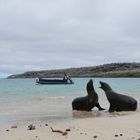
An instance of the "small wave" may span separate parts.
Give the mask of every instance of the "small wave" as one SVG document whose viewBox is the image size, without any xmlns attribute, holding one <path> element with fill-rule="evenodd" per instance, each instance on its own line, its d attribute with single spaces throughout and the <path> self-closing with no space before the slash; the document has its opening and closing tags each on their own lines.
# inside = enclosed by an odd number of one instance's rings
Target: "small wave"
<svg viewBox="0 0 140 140">
<path fill-rule="evenodd" d="M 2 115 L 6 115 L 15 114 L 19 112 L 23 111 L 23 108 L 2 108 L 4 109 L 0 109 L 0 114 Z"/>
<path fill-rule="evenodd" d="M 52 97 L 46 97 L 49 99 L 64 99 L 68 97 L 66 96 L 56 96 Z"/>
<path fill-rule="evenodd" d="M 30 99 L 33 101 L 41 101 L 45 99 L 42 97 L 34 97 Z"/>
</svg>

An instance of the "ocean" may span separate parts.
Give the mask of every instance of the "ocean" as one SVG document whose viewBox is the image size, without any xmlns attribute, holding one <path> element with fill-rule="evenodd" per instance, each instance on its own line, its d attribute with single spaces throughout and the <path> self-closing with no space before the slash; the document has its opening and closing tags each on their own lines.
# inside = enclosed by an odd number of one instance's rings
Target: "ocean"
<svg viewBox="0 0 140 140">
<path fill-rule="evenodd" d="M 99 87 L 99 81 L 103 81 L 109 83 L 113 89 L 119 93 L 129 95 L 137 99 L 138 103 L 138 108 L 135 113 L 139 112 L 140 92 L 140 78 L 93 78 L 94 87 L 99 97 L 99 102 L 102 107 L 107 110 L 100 112 L 95 108 L 90 112 L 72 111 L 72 107 L 71 103 L 74 98 L 83 96 L 87 95 L 86 85 L 90 78 L 73 78 L 74 84 L 72 85 L 40 85 L 35 83 L 34 79 L 0 79 L 0 127 L 4 127 L 9 126 L 14 124 L 23 126 L 30 123 L 42 123 L 61 122 L 70 120 L 75 119 L 91 117 L 110 117 L 111 115 L 107 111 L 109 107 L 109 104 L 106 98 L 105 94 Z M 122 112 L 123 115 L 128 115 L 134 112 L 126 113 Z"/>
</svg>

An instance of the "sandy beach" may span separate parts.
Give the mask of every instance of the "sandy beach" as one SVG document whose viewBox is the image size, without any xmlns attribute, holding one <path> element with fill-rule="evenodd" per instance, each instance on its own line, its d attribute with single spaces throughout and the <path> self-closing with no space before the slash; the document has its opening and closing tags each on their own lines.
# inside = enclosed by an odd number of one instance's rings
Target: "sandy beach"
<svg viewBox="0 0 140 140">
<path fill-rule="evenodd" d="M 0 0 L 0 93 L 0 140 L 140 140 L 140 38 L 140 4 L 140 0 L 116 0 L 112 1 L 108 0 L 104 1 L 94 0 L 39 0 Z"/>
<path fill-rule="evenodd" d="M 80 119 L 76 119 L 66 122 L 57 124 L 56 125 L 54 121 L 53 124 L 47 124 L 49 125 L 43 124 L 40 125 L 32 124 L 35 125 L 35 130 L 28 130 L 28 126 L 23 127 L 17 126 L 17 128 L 6 128 L 9 130 L 1 130 L 0 133 L 0 139 L 3 140 L 73 140 L 77 139 L 82 140 L 96 140 L 94 139 L 101 140 L 129 140 L 133 139 L 136 140 L 140 140 L 140 123 L 139 119 L 140 117 L 140 113 L 138 112 L 136 113 L 130 112 L 130 114 L 119 115 L 119 113 L 116 113 L 116 115 L 105 117 L 84 118 Z M 64 132 L 65 132 L 67 128 L 69 131 L 67 131 L 66 135 L 63 136 L 61 133 L 57 132 L 52 132 L 51 127 L 55 130 L 60 130 Z"/>
</svg>

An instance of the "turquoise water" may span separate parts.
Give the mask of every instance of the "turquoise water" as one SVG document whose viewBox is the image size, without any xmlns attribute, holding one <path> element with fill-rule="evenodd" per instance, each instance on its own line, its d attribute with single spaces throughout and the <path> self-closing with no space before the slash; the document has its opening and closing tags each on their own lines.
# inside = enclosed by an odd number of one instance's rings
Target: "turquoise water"
<svg viewBox="0 0 140 140">
<path fill-rule="evenodd" d="M 86 85 L 90 78 L 73 78 L 73 80 L 75 84 L 71 85 L 39 85 L 34 82 L 34 79 L 0 79 L 0 125 L 3 126 L 6 124 L 18 123 L 35 122 L 41 122 L 57 120 L 63 120 L 77 118 L 78 114 L 77 113 L 72 111 L 71 103 L 72 101 L 75 97 L 84 96 L 87 94 L 86 91 Z M 109 83 L 115 91 L 128 95 L 132 96 L 137 99 L 139 104 L 140 98 L 140 78 L 93 78 L 95 90 L 97 91 L 99 97 L 99 101 L 102 106 L 107 110 L 109 105 L 104 93 L 100 88 L 99 90 L 99 81 L 103 81 Z M 105 112 L 101 113 L 101 116 L 106 114 L 106 110 Z"/>
</svg>

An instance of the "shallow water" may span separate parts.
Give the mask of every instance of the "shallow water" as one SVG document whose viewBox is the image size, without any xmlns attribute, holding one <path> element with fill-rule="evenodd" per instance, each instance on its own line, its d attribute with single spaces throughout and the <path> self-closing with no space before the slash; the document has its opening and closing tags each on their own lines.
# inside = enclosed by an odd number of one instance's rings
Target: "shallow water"
<svg viewBox="0 0 140 140">
<path fill-rule="evenodd" d="M 102 107 L 104 107 L 106 110 L 102 112 L 97 111 L 95 107 L 92 112 L 82 112 L 72 111 L 71 101 L 76 97 L 83 96 L 87 95 L 86 89 L 86 85 L 90 78 L 72 78 L 75 84 L 71 85 L 41 85 L 35 84 L 34 79 L 0 79 L 0 126 L 4 126 L 8 124 L 15 124 L 13 123 L 24 124 L 28 122 L 40 122 L 57 121 L 61 121 L 80 118 L 95 117 L 107 117 L 119 115 L 128 115 L 134 113 L 139 113 L 139 107 L 137 112 L 129 112 L 115 113 L 111 114 L 107 112 L 108 108 L 109 108 L 109 104 L 104 93 L 99 87 L 99 81 L 103 81 L 109 83 L 115 91 L 131 96 L 137 99 L 139 104 L 140 98 L 140 78 L 93 78 L 95 90 L 97 91 L 99 97 L 99 101 Z"/>
</svg>

